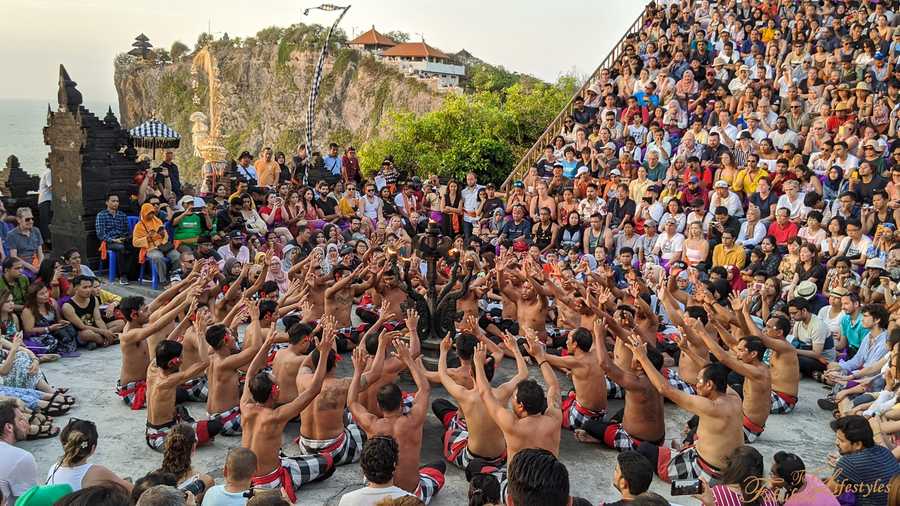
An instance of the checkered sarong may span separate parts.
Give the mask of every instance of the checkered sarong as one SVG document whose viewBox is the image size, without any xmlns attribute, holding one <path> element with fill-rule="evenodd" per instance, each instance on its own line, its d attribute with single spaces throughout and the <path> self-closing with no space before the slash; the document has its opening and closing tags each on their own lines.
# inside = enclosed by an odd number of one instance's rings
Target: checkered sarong
<svg viewBox="0 0 900 506">
<path fill-rule="evenodd" d="M 595 411 L 584 407 L 576 400 L 576 392 L 573 390 L 563 399 L 561 407 L 562 413 L 562 418 L 561 427 L 571 430 L 581 429 L 589 420 L 602 420 L 606 414 L 606 410 Z"/>
<path fill-rule="evenodd" d="M 605 445 L 620 452 L 633 449 L 635 445 L 635 442 L 621 424 L 615 423 L 606 427 L 602 440 Z"/>
<path fill-rule="evenodd" d="M 306 439 L 301 435 L 299 441 L 300 452 L 305 455 L 325 454 L 329 454 L 333 457 L 334 466 L 338 466 L 356 462 L 359 460 L 363 446 L 366 440 L 366 435 L 356 424 L 349 424 L 338 437 L 328 441 L 323 441 Z"/>
<path fill-rule="evenodd" d="M 676 369 L 668 368 L 663 368 L 662 372 L 672 386 L 681 391 L 693 395 L 697 394 L 695 388 L 680 377 Z"/>
<path fill-rule="evenodd" d="M 145 429 L 145 439 L 148 446 L 152 449 L 159 452 L 163 451 L 166 436 L 172 427 L 184 420 L 177 414 L 175 419 L 165 424 L 159 425 L 152 425 L 148 422 Z M 198 444 L 204 444 L 214 439 L 209 435 L 208 426 L 209 420 L 190 422 L 189 423 L 195 432 Z"/>
<path fill-rule="evenodd" d="M 330 454 L 318 454 L 316 455 L 304 455 L 292 457 L 281 455 L 281 466 L 265 476 L 253 477 L 251 481 L 253 488 L 270 490 L 282 488 L 290 499 L 292 503 L 296 502 L 296 491 L 303 485 L 328 478 L 333 473 L 335 468 Z"/>
<path fill-rule="evenodd" d="M 607 399 L 624 399 L 625 395 L 625 389 L 618 385 L 608 377 L 606 377 Z"/>
<path fill-rule="evenodd" d="M 240 406 L 235 406 L 235 407 L 220 413 L 211 414 L 210 420 L 218 420 L 222 423 L 223 427 L 219 434 L 226 436 L 238 436 L 242 435 L 241 417 Z"/>
<path fill-rule="evenodd" d="M 197 402 L 206 402 L 208 397 L 208 384 L 206 376 L 200 376 L 202 377 L 195 378 L 183 384 L 180 388 L 186 392 L 190 401 Z"/>
<path fill-rule="evenodd" d="M 439 491 L 444 486 L 445 480 L 444 474 L 437 469 L 428 466 L 424 466 L 419 469 L 419 484 L 416 489 L 415 494 L 426 506 L 430 501 Z"/>
<path fill-rule="evenodd" d="M 797 397 L 774 391 L 771 392 L 771 403 L 770 414 L 787 414 L 793 411 L 798 401 Z"/>
<path fill-rule="evenodd" d="M 468 444 L 468 437 L 469 435 L 465 418 L 459 417 L 459 410 L 449 415 L 443 421 L 445 428 L 443 439 L 443 453 L 446 460 L 452 463 L 461 469 L 465 470 L 472 461 L 477 458 L 489 465 L 499 467 L 504 465 L 506 460 L 506 453 L 492 460 L 488 460 L 482 457 L 476 456 L 469 451 Z"/>
<path fill-rule="evenodd" d="M 414 404 L 415 400 L 415 394 L 411 392 L 402 391 L 402 414 L 406 415 L 410 412 Z"/>
<path fill-rule="evenodd" d="M 742 428 L 745 443 L 752 443 L 758 439 L 762 434 L 764 430 L 764 426 L 760 426 L 752 421 L 744 414 L 742 424 Z"/>
<path fill-rule="evenodd" d="M 140 410 L 146 405 L 146 389 L 147 387 L 146 380 L 139 380 L 137 381 L 130 382 L 123 386 L 117 380 L 116 394 L 133 410 Z"/>
<path fill-rule="evenodd" d="M 679 450 L 663 447 L 659 447 L 659 461 L 657 465 L 658 471 L 665 471 L 665 476 L 660 474 L 661 479 L 669 483 L 678 480 L 690 480 L 703 479 L 708 482 L 721 477 L 721 471 L 710 465 L 703 460 L 694 446 L 687 446 Z"/>
</svg>

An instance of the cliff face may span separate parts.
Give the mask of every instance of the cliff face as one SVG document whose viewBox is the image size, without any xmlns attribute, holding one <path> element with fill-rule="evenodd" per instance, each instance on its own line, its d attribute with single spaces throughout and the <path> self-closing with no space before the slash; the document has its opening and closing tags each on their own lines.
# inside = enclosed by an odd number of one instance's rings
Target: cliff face
<svg viewBox="0 0 900 506">
<path fill-rule="evenodd" d="M 244 149 L 256 154 L 265 145 L 285 152 L 289 160 L 297 144 L 305 142 L 307 103 L 319 51 L 287 48 L 280 44 L 256 44 L 251 47 L 213 47 L 212 51 L 218 61 L 221 96 L 220 120 L 223 143 L 233 159 Z M 378 133 L 387 112 L 394 110 L 420 114 L 437 109 L 443 101 L 442 96 L 430 90 L 425 84 L 404 76 L 370 56 L 348 48 L 341 48 L 327 56 L 317 104 L 314 128 L 314 143 L 319 150 L 331 142 L 359 144 Z M 192 151 L 190 115 L 197 110 L 208 114 L 206 78 L 202 71 L 198 78 L 200 105 L 194 104 L 191 83 L 191 54 L 180 61 L 161 65 L 139 63 L 129 57 L 120 56 L 116 59 L 114 76 L 123 127 L 130 128 L 152 116 L 169 124 L 182 136 L 181 146 L 176 152 L 176 160 L 190 180 L 195 180 L 201 161 Z"/>
</svg>

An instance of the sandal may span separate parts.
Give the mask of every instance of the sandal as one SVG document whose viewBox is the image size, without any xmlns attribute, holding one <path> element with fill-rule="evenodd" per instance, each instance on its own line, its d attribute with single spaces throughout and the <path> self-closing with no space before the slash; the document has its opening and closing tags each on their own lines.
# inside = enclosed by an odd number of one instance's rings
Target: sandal
<svg viewBox="0 0 900 506">
<path fill-rule="evenodd" d="M 38 356 L 38 359 L 39 363 L 47 363 L 56 361 L 60 359 L 62 355 L 56 354 L 43 354 Z"/>
<path fill-rule="evenodd" d="M 55 392 L 48 401 L 48 406 L 41 410 L 46 416 L 60 416 L 65 414 L 73 407 L 74 401 L 72 403 L 66 402 L 68 398 L 67 396 L 63 396 L 63 401 L 61 402 L 55 399 L 63 394 Z"/>
<path fill-rule="evenodd" d="M 38 433 L 34 434 L 29 434 L 26 436 L 26 440 L 32 440 L 54 438 L 60 433 L 60 427 L 54 427 L 51 423 L 47 422 L 49 423 L 39 425 Z"/>
</svg>

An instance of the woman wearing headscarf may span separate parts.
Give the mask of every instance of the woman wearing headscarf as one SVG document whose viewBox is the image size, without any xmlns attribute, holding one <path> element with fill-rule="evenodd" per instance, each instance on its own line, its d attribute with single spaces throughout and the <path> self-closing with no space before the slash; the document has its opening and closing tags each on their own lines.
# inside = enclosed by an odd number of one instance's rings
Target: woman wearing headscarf
<svg viewBox="0 0 900 506">
<path fill-rule="evenodd" d="M 156 215 L 156 206 L 146 202 L 141 208 L 139 222 L 134 226 L 132 241 L 134 247 L 139 249 L 139 263 L 149 260 L 156 268 L 160 280 L 167 282 L 168 276 L 166 258 L 174 265 L 179 261 L 180 254 L 169 242 L 169 238 L 163 222 Z"/>
</svg>

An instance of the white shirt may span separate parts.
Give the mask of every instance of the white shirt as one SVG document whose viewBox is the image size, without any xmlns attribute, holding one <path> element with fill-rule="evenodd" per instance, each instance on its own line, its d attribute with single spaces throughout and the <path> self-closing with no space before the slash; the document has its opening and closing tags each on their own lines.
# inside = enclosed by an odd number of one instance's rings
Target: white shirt
<svg viewBox="0 0 900 506">
<path fill-rule="evenodd" d="M 805 209 L 804 200 L 805 195 L 804 192 L 798 192 L 795 200 L 791 202 L 787 194 L 780 195 L 776 205 L 776 209 L 783 208 L 787 208 L 790 212 L 790 218 L 799 218 Z"/>
<path fill-rule="evenodd" d="M 38 204 L 52 200 L 52 179 L 50 170 L 45 170 L 40 177 L 38 192 L 39 193 L 38 200 Z"/>
<path fill-rule="evenodd" d="M 743 207 L 740 198 L 737 194 L 728 189 L 728 196 L 723 199 L 719 196 L 718 192 L 714 191 L 710 194 L 710 204 L 709 208 L 712 212 L 716 207 L 721 206 L 726 207 L 730 215 L 737 217 L 742 217 L 744 214 Z"/>
<path fill-rule="evenodd" d="M 226 491 L 225 489 L 225 485 L 217 485 L 212 487 L 204 494 L 202 504 L 204 506 L 242 506 L 246 504 L 247 500 L 243 495 L 244 491 L 235 493 Z"/>
<path fill-rule="evenodd" d="M 10 503 L 14 502 L 9 498 L 16 498 L 22 495 L 29 489 L 37 484 L 37 469 L 35 460 L 32 454 L 27 451 L 0 441 L 0 490 Z"/>
<path fill-rule="evenodd" d="M 661 258 L 667 260 L 671 260 L 675 254 L 683 251 L 684 236 L 681 234 L 676 232 L 671 238 L 665 233 L 660 235 L 655 247 L 659 252 Z"/>
<path fill-rule="evenodd" d="M 460 193 L 463 203 L 463 208 L 465 212 L 463 219 L 467 222 L 472 223 L 476 223 L 480 220 L 478 216 L 470 216 L 470 213 L 474 213 L 477 209 L 478 205 L 478 193 L 482 186 L 476 184 L 474 187 L 464 186 Z"/>
<path fill-rule="evenodd" d="M 366 487 L 358 489 L 343 495 L 338 506 L 373 506 L 383 499 L 388 498 L 393 499 L 413 495 L 400 488 L 392 485 L 391 487 L 379 488 Z"/>
</svg>

